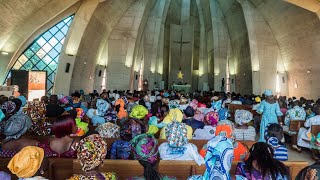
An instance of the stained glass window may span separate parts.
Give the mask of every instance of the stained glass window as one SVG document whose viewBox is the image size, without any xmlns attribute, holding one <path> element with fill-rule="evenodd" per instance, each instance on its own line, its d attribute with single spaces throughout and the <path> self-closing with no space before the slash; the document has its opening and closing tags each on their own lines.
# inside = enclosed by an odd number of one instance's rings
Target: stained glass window
<svg viewBox="0 0 320 180">
<path fill-rule="evenodd" d="M 64 19 L 38 37 L 19 57 L 13 66 L 8 74 L 6 79 L 11 78 L 11 70 L 34 70 L 47 71 L 47 94 L 50 95 L 52 94 L 58 63 L 59 56 L 64 42 L 64 39 L 67 33 L 74 16 L 73 15 Z"/>
</svg>

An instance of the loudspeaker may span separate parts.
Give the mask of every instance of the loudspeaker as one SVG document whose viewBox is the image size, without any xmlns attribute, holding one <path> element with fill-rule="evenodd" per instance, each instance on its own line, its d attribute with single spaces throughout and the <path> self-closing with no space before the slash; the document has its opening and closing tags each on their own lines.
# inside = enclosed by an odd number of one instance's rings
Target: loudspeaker
<svg viewBox="0 0 320 180">
<path fill-rule="evenodd" d="M 135 79 L 137 80 L 138 79 L 138 75 L 137 74 Z"/>
<path fill-rule="evenodd" d="M 101 77 L 102 71 L 100 69 L 99 72 L 98 76 Z"/>
<path fill-rule="evenodd" d="M 285 83 L 285 77 L 282 77 L 282 83 Z"/>
<path fill-rule="evenodd" d="M 69 72 L 70 64 L 71 63 L 67 63 L 66 66 L 65 72 L 68 73 Z"/>
</svg>

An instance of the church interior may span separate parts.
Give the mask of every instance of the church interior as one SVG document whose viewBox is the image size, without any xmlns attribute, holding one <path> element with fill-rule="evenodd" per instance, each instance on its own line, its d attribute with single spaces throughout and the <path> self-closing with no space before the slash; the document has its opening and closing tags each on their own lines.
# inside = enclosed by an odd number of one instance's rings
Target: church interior
<svg viewBox="0 0 320 180">
<path fill-rule="evenodd" d="M 316 180 L 320 175 L 320 86 L 317 82 L 320 75 L 320 0 L 0 0 L 0 179 L 51 179 L 55 180 L 78 179 L 181 180 L 250 179 L 301 179 Z"/>
</svg>

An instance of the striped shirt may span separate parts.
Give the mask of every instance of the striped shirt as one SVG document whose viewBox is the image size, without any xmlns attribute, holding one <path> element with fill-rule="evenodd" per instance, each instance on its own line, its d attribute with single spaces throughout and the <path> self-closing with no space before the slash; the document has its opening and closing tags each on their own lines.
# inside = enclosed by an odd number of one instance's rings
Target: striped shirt
<svg viewBox="0 0 320 180">
<path fill-rule="evenodd" d="M 267 142 L 267 143 L 273 147 L 274 151 L 274 158 L 281 161 L 287 161 L 288 159 L 288 152 L 287 148 L 283 145 L 279 144 L 279 140 L 275 137 L 270 137 Z"/>
</svg>

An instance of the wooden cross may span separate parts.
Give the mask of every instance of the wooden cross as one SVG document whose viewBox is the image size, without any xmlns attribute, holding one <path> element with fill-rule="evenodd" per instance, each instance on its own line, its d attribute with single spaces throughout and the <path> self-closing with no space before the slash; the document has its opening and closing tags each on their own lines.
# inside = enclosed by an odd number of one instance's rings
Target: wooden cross
<svg viewBox="0 0 320 180">
<path fill-rule="evenodd" d="M 184 44 L 191 43 L 186 41 L 184 42 L 182 38 L 183 38 L 183 31 L 181 28 L 181 34 L 180 41 L 174 41 L 172 42 L 180 44 L 180 61 L 181 63 L 182 53 L 182 45 Z"/>
</svg>

